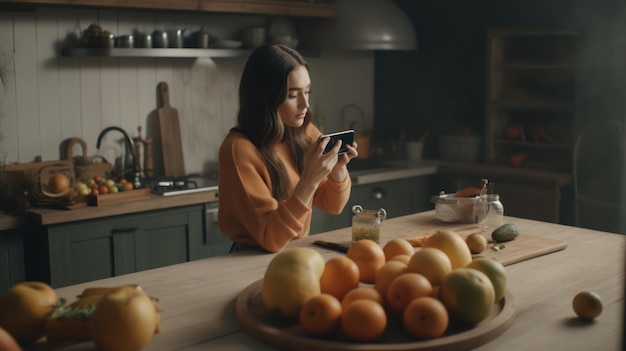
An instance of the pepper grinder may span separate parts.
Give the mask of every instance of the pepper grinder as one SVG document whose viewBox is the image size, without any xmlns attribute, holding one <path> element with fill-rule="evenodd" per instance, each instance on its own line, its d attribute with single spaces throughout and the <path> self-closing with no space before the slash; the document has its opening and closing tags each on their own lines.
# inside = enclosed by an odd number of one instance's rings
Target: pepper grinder
<svg viewBox="0 0 626 351">
<path fill-rule="evenodd" d="M 134 138 L 135 146 L 137 150 L 137 154 L 139 155 L 139 149 L 143 146 L 144 151 L 143 160 L 144 160 L 143 165 L 144 173 L 148 178 L 152 177 L 153 173 L 152 150 L 152 138 L 143 139 L 141 136 L 142 127 L 138 125 L 138 137 Z"/>
</svg>

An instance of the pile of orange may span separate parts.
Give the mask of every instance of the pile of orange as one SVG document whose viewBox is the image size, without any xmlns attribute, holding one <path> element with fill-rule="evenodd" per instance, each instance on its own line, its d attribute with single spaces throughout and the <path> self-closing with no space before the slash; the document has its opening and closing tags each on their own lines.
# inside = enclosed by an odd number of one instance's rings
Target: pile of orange
<svg viewBox="0 0 626 351">
<path fill-rule="evenodd" d="M 449 240 L 450 232 L 432 240 L 431 244 L 416 250 L 405 239 L 393 239 L 382 246 L 373 241 L 365 239 L 353 243 L 345 256 L 336 256 L 326 260 L 324 271 L 320 279 L 321 294 L 311 298 L 304 303 L 299 318 L 301 327 L 312 336 L 321 336 L 342 334 L 357 342 L 372 342 L 381 338 L 387 328 L 401 324 L 408 334 L 412 335 L 418 340 L 436 338 L 444 335 L 451 321 L 473 325 L 485 319 L 496 302 L 496 295 L 501 298 L 505 272 L 500 263 L 494 261 L 466 267 L 467 256 L 472 257 L 464 240 Z M 491 281 L 494 277 L 498 279 L 498 295 Z M 491 265 L 499 269 L 483 269 L 487 274 L 480 270 Z M 464 262 L 462 266 L 455 266 L 450 262 Z M 488 274 L 497 274 L 492 278 Z"/>
</svg>

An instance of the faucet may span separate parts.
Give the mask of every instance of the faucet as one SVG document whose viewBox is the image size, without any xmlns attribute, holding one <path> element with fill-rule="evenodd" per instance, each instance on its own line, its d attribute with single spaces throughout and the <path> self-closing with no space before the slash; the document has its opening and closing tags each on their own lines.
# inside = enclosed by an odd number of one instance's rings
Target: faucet
<svg viewBox="0 0 626 351">
<path fill-rule="evenodd" d="M 126 172 L 125 177 L 127 180 L 133 182 L 134 188 L 140 188 L 142 184 L 141 183 L 141 174 L 140 169 L 138 165 L 138 160 L 137 153 L 134 147 L 134 145 L 131 139 L 125 130 L 119 127 L 115 126 L 111 126 L 104 129 L 99 135 L 97 140 L 96 147 L 99 150 L 103 136 L 107 133 L 112 130 L 118 131 L 124 135 L 124 140 L 127 148 L 131 154 L 132 158 L 133 166 L 133 170 L 130 172 Z"/>
</svg>

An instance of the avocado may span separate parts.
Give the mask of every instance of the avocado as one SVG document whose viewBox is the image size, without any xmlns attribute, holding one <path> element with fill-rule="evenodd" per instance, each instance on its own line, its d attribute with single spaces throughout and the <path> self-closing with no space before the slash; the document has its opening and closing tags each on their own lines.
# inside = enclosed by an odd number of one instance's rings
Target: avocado
<svg viewBox="0 0 626 351">
<path fill-rule="evenodd" d="M 497 242 L 505 242 L 513 240 L 519 235 L 519 230 L 516 224 L 512 223 L 507 223 L 495 229 L 492 233 L 492 239 Z"/>
</svg>

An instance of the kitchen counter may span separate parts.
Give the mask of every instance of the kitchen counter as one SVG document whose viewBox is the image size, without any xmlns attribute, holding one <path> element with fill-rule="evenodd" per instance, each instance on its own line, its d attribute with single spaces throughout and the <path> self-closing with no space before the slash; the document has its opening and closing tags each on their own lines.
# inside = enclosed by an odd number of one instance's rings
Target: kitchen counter
<svg viewBox="0 0 626 351">
<path fill-rule="evenodd" d="M 163 196 L 151 194 L 148 199 L 126 202 L 112 205 L 98 206 L 89 206 L 82 208 L 71 210 L 63 210 L 44 208 L 33 208 L 28 210 L 27 219 L 39 225 L 49 225 L 56 224 L 121 215 L 175 207 L 214 202 L 218 200 L 218 191 L 207 191 L 201 192 L 171 196 Z"/>
<path fill-rule="evenodd" d="M 521 232 L 567 242 L 567 249 L 507 266 L 508 288 L 515 301 L 516 314 L 512 325 L 501 335 L 477 349 L 486 350 L 621 350 L 623 313 L 625 237 L 621 235 L 543 222 L 510 217 L 505 217 L 505 221 L 517 223 Z M 268 264 L 274 255 L 250 250 L 231 255 L 220 256 L 57 289 L 58 296 L 71 299 L 88 286 L 113 286 L 137 282 L 150 295 L 158 297 L 162 308 L 160 333 L 155 336 L 145 351 L 190 349 L 269 350 L 275 349 L 257 340 L 242 330 L 236 320 L 234 302 L 243 289 L 262 278 Z M 454 230 L 462 225 L 444 224 L 435 220 L 434 210 L 386 220 L 381 237 L 381 245 L 395 237 L 410 237 L 435 229 L 447 228 Z M 586 323 L 576 318 L 571 306 L 571 299 L 581 290 L 593 290 L 603 298 L 604 311 L 593 323 Z M 317 239 L 339 242 L 350 242 L 350 228 L 344 228 L 291 242 L 288 248 L 305 246 L 317 249 L 326 259 L 342 254 L 311 245 Z M 94 350 L 93 342 L 87 342 L 57 349 L 62 350 Z"/>
</svg>

